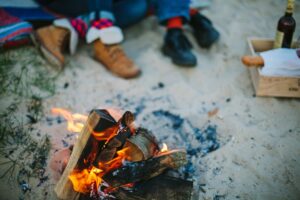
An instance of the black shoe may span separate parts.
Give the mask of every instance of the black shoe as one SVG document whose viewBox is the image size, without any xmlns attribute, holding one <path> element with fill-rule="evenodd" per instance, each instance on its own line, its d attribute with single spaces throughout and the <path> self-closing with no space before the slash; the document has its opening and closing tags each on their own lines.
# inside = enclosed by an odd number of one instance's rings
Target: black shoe
<svg viewBox="0 0 300 200">
<path fill-rule="evenodd" d="M 197 60 L 195 56 L 191 53 L 192 46 L 191 44 L 183 33 L 182 29 L 181 29 L 173 28 L 175 29 L 170 29 L 168 30 L 164 40 L 164 44 L 162 48 L 162 52 L 167 56 L 171 57 L 172 61 L 176 64 L 182 66 L 194 66 L 197 64 Z"/>
<path fill-rule="evenodd" d="M 194 31 L 194 35 L 200 47 L 207 48 L 208 48 L 215 42 L 219 39 L 220 35 L 218 31 L 214 28 L 212 22 L 207 18 L 199 13 L 191 17 L 190 24 L 193 27 Z"/>
</svg>

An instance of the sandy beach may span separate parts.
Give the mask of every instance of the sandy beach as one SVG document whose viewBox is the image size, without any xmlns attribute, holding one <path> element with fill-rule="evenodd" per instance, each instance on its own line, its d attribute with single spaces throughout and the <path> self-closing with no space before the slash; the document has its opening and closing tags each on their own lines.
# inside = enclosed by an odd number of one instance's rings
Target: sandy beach
<svg viewBox="0 0 300 200">
<path fill-rule="evenodd" d="M 33 54 L 38 62 L 28 64 L 29 68 L 37 63 L 39 68 L 46 68 L 51 75 L 58 76 L 55 80 L 55 93 L 42 101 L 44 115 L 34 126 L 38 133 L 31 136 L 39 140 L 48 134 L 51 145 L 47 163 L 55 152 L 71 145 L 76 139 L 76 134 L 71 135 L 66 129 L 66 121 L 58 122 L 51 112 L 51 107 L 65 108 L 73 113 L 87 114 L 93 108 L 117 108 L 123 110 L 129 110 L 136 114 L 136 124 L 152 130 L 160 142 L 165 142 L 172 148 L 184 148 L 191 150 L 188 156 L 191 167 L 188 178 L 194 182 L 193 199 L 218 200 L 246 199 L 296 200 L 300 198 L 300 99 L 256 97 L 249 72 L 240 61 L 241 56 L 248 53 L 246 39 L 251 37 L 274 38 L 277 21 L 284 14 L 285 0 L 263 0 L 259 1 L 233 0 L 212 0 L 209 8 L 202 12 L 211 19 L 221 34 L 220 40 L 208 50 L 199 48 L 188 27 L 186 27 L 187 35 L 194 45 L 193 52 L 197 55 L 198 63 L 196 68 L 181 68 L 176 66 L 160 52 L 165 29 L 158 24 L 154 15 L 125 31 L 126 40 L 122 45 L 127 53 L 142 70 L 142 76 L 136 79 L 124 80 L 112 75 L 92 57 L 92 48 L 82 43 L 74 56 L 67 56 L 67 64 L 63 72 L 57 74 L 43 59 L 34 47 L 26 47 L 30 53 L 23 49 L 7 52 L 12 57 L 29 56 Z M 43 175 L 49 178 L 41 183 L 35 178 L 26 180 L 32 191 L 22 192 L 17 181 L 9 181 L 9 175 L 1 179 L 0 199 L 56 199 L 53 189 L 56 183 L 48 166 Z M 196 129 L 203 133 L 209 130 L 215 131 L 217 144 L 221 145 L 215 150 L 207 153 L 203 150 L 208 143 L 204 144 L 197 140 Z M 300 1 L 296 1 L 295 20 L 300 19 Z M 1 110 L 5 110 L 8 104 L 5 98 L 1 98 Z M 28 113 L 24 107 L 18 110 L 19 116 L 24 116 Z M 295 37 L 300 35 L 300 25 L 295 31 Z M 181 120 L 177 128 L 171 126 Z M 191 152 L 198 147 L 199 152 Z M 207 114 L 211 111 L 216 111 L 211 115 Z M 3 170 L 7 166 L 0 165 Z M 19 66 L 18 60 L 15 65 Z"/>
</svg>

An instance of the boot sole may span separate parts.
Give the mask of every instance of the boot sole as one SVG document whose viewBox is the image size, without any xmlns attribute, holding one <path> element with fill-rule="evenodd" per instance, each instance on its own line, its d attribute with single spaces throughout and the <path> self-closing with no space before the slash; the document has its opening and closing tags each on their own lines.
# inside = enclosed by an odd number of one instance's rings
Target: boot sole
<svg viewBox="0 0 300 200">
<path fill-rule="evenodd" d="M 182 62 L 178 60 L 176 60 L 171 52 L 167 47 L 163 46 L 162 48 L 162 52 L 163 54 L 171 59 L 173 63 L 179 66 L 186 67 L 195 67 L 197 64 L 197 62 Z"/>
<path fill-rule="evenodd" d="M 50 52 L 44 47 L 42 46 L 40 46 L 40 49 L 43 55 L 50 64 L 56 68 L 56 69 L 61 70 L 63 69 L 63 65 L 59 59 L 58 59 Z"/>
<path fill-rule="evenodd" d="M 199 46 L 203 48 L 208 49 L 220 39 L 220 35 L 218 32 L 215 37 L 211 40 L 209 42 L 205 43 L 201 41 L 200 43 L 198 40 L 196 34 L 194 36 L 196 39 Z"/>
<path fill-rule="evenodd" d="M 64 65 L 61 61 L 54 56 L 47 48 L 45 48 L 39 37 L 36 33 L 35 31 L 34 35 L 35 39 L 34 45 L 35 43 L 35 46 L 39 49 L 41 53 L 46 59 L 49 63 L 50 64 L 58 70 L 62 70 Z"/>
<path fill-rule="evenodd" d="M 122 75 L 116 73 L 109 69 L 111 68 L 107 67 L 108 66 L 103 63 L 103 62 L 96 58 L 96 56 L 94 56 L 94 60 L 98 62 L 108 71 L 112 74 L 120 78 L 126 79 L 130 79 L 139 77 L 142 73 L 142 71 L 140 70 L 135 74 L 130 75 L 126 76 Z"/>
</svg>

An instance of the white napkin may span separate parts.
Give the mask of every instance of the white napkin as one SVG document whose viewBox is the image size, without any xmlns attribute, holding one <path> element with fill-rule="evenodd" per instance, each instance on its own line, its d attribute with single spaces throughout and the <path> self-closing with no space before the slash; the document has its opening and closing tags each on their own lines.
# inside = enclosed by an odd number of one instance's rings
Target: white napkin
<svg viewBox="0 0 300 200">
<path fill-rule="evenodd" d="M 264 62 L 264 67 L 260 70 L 261 74 L 261 75 L 268 76 L 277 76 L 296 77 L 300 77 L 300 59 L 297 54 L 297 51 L 300 51 L 295 49 L 279 48 L 280 49 L 275 49 L 267 51 L 260 53 L 260 56 L 263 58 Z"/>
</svg>

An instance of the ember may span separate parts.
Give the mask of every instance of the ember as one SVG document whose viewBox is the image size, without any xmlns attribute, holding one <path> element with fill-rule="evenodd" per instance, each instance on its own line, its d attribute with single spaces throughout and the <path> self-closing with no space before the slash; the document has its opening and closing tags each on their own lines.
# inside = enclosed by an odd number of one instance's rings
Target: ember
<svg viewBox="0 0 300 200">
<path fill-rule="evenodd" d="M 68 121 L 68 130 L 75 132 L 81 131 L 77 142 L 74 147 L 73 151 L 67 166 L 63 173 L 62 177 L 58 183 L 55 190 L 59 198 L 64 199 L 77 199 L 76 192 L 86 195 L 89 194 L 90 197 L 96 199 L 103 199 L 114 194 L 121 188 L 131 188 L 137 183 L 144 180 L 148 180 L 162 173 L 167 169 L 176 169 L 182 166 L 186 163 L 186 152 L 183 150 L 169 150 L 165 142 L 160 149 L 156 140 L 153 134 L 145 129 L 141 128 L 135 128 L 133 124 L 134 120 L 133 114 L 127 110 L 117 122 L 107 110 L 93 110 L 88 117 L 78 114 L 73 114 L 61 109 L 52 109 L 53 113 L 63 115 Z M 115 112 L 113 116 L 118 116 Z M 86 121 L 84 126 L 82 121 Z M 71 182 L 71 188 L 69 182 Z"/>
</svg>

